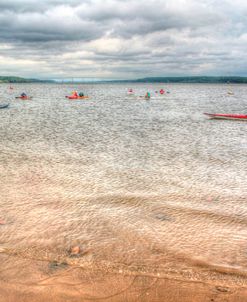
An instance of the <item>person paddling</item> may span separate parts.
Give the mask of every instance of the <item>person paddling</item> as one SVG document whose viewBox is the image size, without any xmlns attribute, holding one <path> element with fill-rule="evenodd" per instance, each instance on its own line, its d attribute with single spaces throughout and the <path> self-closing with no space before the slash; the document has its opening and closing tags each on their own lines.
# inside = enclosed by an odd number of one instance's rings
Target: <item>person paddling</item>
<svg viewBox="0 0 247 302">
<path fill-rule="evenodd" d="M 28 97 L 26 93 L 24 92 L 22 93 L 21 94 L 20 98 L 23 99 L 27 99 Z"/>
<path fill-rule="evenodd" d="M 129 89 L 128 90 L 128 95 L 133 95 L 134 94 L 134 90 L 131 88 Z"/>
<path fill-rule="evenodd" d="M 145 96 L 145 99 L 150 99 L 151 97 L 151 96 L 150 92 L 147 92 Z"/>
</svg>

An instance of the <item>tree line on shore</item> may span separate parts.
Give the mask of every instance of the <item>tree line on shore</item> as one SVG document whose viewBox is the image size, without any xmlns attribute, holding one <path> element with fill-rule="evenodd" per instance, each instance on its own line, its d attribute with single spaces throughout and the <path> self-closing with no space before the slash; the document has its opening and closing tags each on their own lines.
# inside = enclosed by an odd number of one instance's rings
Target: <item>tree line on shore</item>
<svg viewBox="0 0 247 302">
<path fill-rule="evenodd" d="M 100 80 L 93 83 L 207 83 L 211 84 L 215 83 L 226 83 L 247 84 L 247 77 L 233 76 L 184 76 L 182 77 L 150 77 L 138 79 L 126 80 Z M 12 76 L 0 76 L 0 83 L 58 83 L 58 81 L 52 80 L 29 79 L 20 77 Z M 81 84 L 78 82 L 67 82 L 66 80 L 66 84 Z M 81 83 L 86 83 L 88 82 L 82 81 Z M 60 84 L 64 82 L 59 81 Z"/>
</svg>

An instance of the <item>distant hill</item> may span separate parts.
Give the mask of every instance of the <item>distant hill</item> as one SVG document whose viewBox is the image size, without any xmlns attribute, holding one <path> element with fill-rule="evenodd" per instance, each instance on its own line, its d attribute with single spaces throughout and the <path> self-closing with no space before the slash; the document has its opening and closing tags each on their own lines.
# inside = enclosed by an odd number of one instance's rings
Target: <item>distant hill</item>
<svg viewBox="0 0 247 302">
<path fill-rule="evenodd" d="M 10 76 L 0 76 L 0 83 L 33 83 L 52 82 L 54 81 L 48 81 L 48 80 L 46 81 L 45 79 L 45 81 L 37 79 L 28 79 L 20 77 Z"/>
<path fill-rule="evenodd" d="M 73 81 L 53 80 L 26 79 L 26 78 L 11 76 L 0 76 L 0 83 L 53 83 L 74 84 L 99 83 L 212 83 L 210 84 L 217 83 L 232 83 L 247 84 L 247 77 L 231 76 L 195 76 L 173 77 L 150 77 L 138 79 L 124 80 L 95 80 L 79 81 L 75 82 Z"/>
<path fill-rule="evenodd" d="M 227 83 L 225 84 L 232 83 L 247 84 L 247 77 L 231 76 L 186 76 L 182 77 L 150 77 L 138 79 L 120 80 L 103 80 L 95 82 L 96 83 L 189 83 L 199 83 L 212 84 L 223 83 L 221 84 Z"/>
<path fill-rule="evenodd" d="M 229 76 L 195 76 L 191 77 L 151 77 L 147 78 L 139 79 L 133 82 L 148 83 L 247 83 L 247 77 Z"/>
</svg>

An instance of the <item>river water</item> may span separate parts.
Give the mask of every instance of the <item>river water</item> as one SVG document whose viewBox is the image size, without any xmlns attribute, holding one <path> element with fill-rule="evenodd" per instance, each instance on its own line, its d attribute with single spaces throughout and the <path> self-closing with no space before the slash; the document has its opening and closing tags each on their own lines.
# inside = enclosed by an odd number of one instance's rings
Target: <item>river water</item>
<svg viewBox="0 0 247 302">
<path fill-rule="evenodd" d="M 38 84 L 15 84 L 12 91 L 6 83 L 0 86 L 1 103 L 10 102 L 10 107 L 0 111 L 0 254 L 3 260 L 1 277 L 7 280 L 21 279 L 25 274 L 36 278 L 40 272 L 22 266 L 22 274 L 18 273 L 24 260 L 29 262 L 42 261 L 43 265 L 56 262 L 83 269 L 95 268 L 114 272 L 139 273 L 212 282 L 216 274 L 221 274 L 230 283 L 246 285 L 247 237 L 247 134 L 247 123 L 240 121 L 209 120 L 202 112 L 235 113 L 247 113 L 247 85 L 135 84 L 131 85 L 137 96 L 163 88 L 171 92 L 163 96 L 153 96 L 150 101 L 127 95 L 127 85 L 117 84 L 72 85 Z M 75 89 L 91 96 L 86 100 L 71 101 L 64 98 Z M 81 257 L 71 257 L 68 252 L 71 246 L 80 246 L 82 253 Z M 34 97 L 31 101 L 23 101 L 14 99 L 23 90 Z M 235 93 L 229 96 L 228 91 Z"/>
</svg>

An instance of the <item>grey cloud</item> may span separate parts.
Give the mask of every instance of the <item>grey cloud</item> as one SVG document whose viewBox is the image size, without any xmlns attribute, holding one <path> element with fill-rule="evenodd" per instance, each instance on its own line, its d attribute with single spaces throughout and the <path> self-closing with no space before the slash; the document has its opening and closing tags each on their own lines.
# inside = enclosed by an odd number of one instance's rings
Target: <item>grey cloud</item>
<svg viewBox="0 0 247 302">
<path fill-rule="evenodd" d="M 94 39 L 105 34 L 110 31 L 113 35 L 128 38 L 134 35 L 141 35 L 158 31 L 163 31 L 172 28 L 196 27 L 209 25 L 213 22 L 218 23 L 221 19 L 220 15 L 212 11 L 204 12 L 199 5 L 194 5 L 194 12 L 187 9 L 177 11 L 173 8 L 167 5 L 168 1 L 123 1 L 109 0 L 104 2 L 100 1 L 64 1 L 60 0 L 44 1 L 27 0 L 21 1 L 16 0 L 4 4 L 0 4 L 0 39 L 9 40 L 32 41 L 37 42 L 59 40 L 72 41 Z"/>
<path fill-rule="evenodd" d="M 182 1 L 154 0 L 147 1 L 141 0 L 88 0 L 84 1 L 74 0 L 69 1 L 61 0 L 11 0 L 4 3 L 0 2 L 0 67 L 2 72 L 13 73 L 14 68 L 13 62 L 8 66 L 8 60 L 16 61 L 19 65 L 29 59 L 30 63 L 23 71 L 23 75 L 32 75 L 39 71 L 42 77 L 50 77 L 71 75 L 76 76 L 97 75 L 104 75 L 104 71 L 114 77 L 157 75 L 170 75 L 180 73 L 196 74 L 202 72 L 208 67 L 207 72 L 216 73 L 221 70 L 230 73 L 235 65 L 242 75 L 246 60 L 245 49 L 247 38 L 243 38 L 246 31 L 246 19 L 245 12 L 247 8 L 240 0 L 236 3 L 229 0 L 186 0 Z M 226 61 L 228 66 L 224 66 Z"/>
<path fill-rule="evenodd" d="M 3 12 L 9 11 L 17 13 L 32 12 L 37 12 L 42 13 L 46 11 L 51 8 L 61 5 L 76 6 L 83 2 L 79 0 L 65 0 L 67 1 L 61 0 L 44 0 L 40 1 L 34 0 L 10 0 L 8 1 L 1 1 L 0 6 L 0 10 Z M 84 3 L 89 2 L 85 0 Z"/>
<path fill-rule="evenodd" d="M 5 13 L 7 14 L 0 13 L 0 24 L 1 30 L 0 35 L 0 39 L 4 41 L 42 42 L 49 41 L 57 41 L 55 40 L 64 41 L 91 40 L 100 37 L 103 33 L 94 22 L 78 19 L 71 17 L 71 19 L 63 20 L 59 15 L 55 16 L 48 14 L 27 13 L 22 15 L 16 15 L 12 12 Z"/>
</svg>

